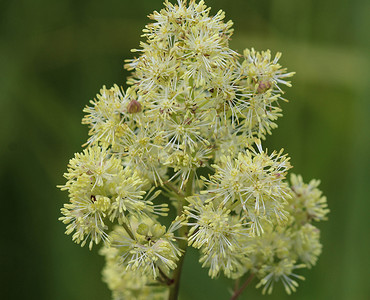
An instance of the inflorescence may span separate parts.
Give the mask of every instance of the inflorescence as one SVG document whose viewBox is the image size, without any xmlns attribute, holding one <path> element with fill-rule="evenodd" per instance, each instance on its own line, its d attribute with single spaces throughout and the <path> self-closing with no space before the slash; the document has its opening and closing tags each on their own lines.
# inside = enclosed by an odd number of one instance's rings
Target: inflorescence
<svg viewBox="0 0 370 300">
<path fill-rule="evenodd" d="M 91 128 L 85 150 L 70 160 L 65 177 L 67 181 L 60 189 L 68 191 L 70 200 L 61 210 L 61 218 L 73 240 L 83 246 L 104 243 L 100 253 L 106 257 L 103 279 L 112 291 L 114 299 L 175 299 L 173 286 L 177 285 L 176 276 L 181 270 L 182 258 L 188 245 L 199 249 L 201 266 L 209 269 L 209 276 L 215 278 L 221 274 L 237 280 L 248 273 L 257 277 L 263 293 L 271 293 L 275 282 L 281 281 L 287 293 L 295 292 L 300 268 L 312 268 L 321 252 L 320 231 L 311 222 L 325 220 L 328 212 L 326 199 L 318 188 L 319 181 L 315 180 L 306 185 L 300 175 L 287 175 L 291 167 L 288 156 L 283 150 L 270 152 L 262 147 L 261 142 L 277 127 L 276 120 L 283 115 L 278 101 L 284 100 L 283 86 L 291 86 L 288 80 L 294 74 L 279 66 L 280 52 L 273 57 L 269 50 L 260 52 L 247 49 L 241 55 L 228 46 L 233 30 L 231 21 L 224 22 L 225 14 L 221 10 L 213 17 L 204 2 L 178 0 L 176 6 L 165 0 L 165 8 L 148 16 L 153 22 L 144 28 L 145 42 L 141 42 L 140 49 L 132 50 L 139 56 L 126 61 L 125 67 L 132 72 L 126 91 L 116 85 L 110 88 L 103 86 L 96 98 L 83 110 L 86 114 L 82 122 Z M 161 224 L 161 216 L 167 216 L 169 209 L 177 210 L 177 216 L 167 228 Z"/>
</svg>

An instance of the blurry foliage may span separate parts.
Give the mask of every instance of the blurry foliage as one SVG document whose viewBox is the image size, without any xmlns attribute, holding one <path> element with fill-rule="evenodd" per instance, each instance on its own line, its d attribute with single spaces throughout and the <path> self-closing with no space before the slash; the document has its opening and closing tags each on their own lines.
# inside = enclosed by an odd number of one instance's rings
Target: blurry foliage
<svg viewBox="0 0 370 300">
<path fill-rule="evenodd" d="M 104 259 L 96 254 L 71 243 L 69 237 L 64 235 L 64 225 L 57 221 L 59 210 L 67 196 L 54 187 L 63 182 L 62 176 L 69 158 L 79 151 L 87 138 L 87 129 L 81 125 L 82 109 L 95 95 L 103 84 L 109 86 L 115 83 L 124 85 L 127 74 L 123 69 L 123 59 L 133 57 L 129 50 L 138 46 L 141 30 L 148 21 L 144 16 L 162 7 L 162 0 L 57 1 L 35 0 L 1 0 L 0 5 L 0 139 L 0 160 L 2 224 L 1 270 L 6 279 L 1 281 L 2 299 L 110 299 L 109 292 L 99 278 Z M 368 299 L 370 292 L 367 282 L 370 250 L 369 227 L 369 152 L 370 48 L 369 27 L 370 2 L 366 0 L 207 0 L 214 14 L 221 7 L 234 22 L 235 33 L 231 46 L 240 51 L 246 47 L 283 52 L 282 64 L 297 73 L 288 92 L 289 104 L 282 103 L 285 117 L 278 121 L 279 127 L 264 145 L 276 149 L 284 147 L 292 158 L 295 173 L 304 173 L 306 181 L 316 177 L 322 180 L 321 188 L 328 199 L 330 210 L 329 221 L 321 225 L 323 250 L 317 266 L 305 274 L 307 279 L 290 299 Z M 186 258 L 182 287 L 182 299 L 228 299 L 232 283 L 222 278 L 212 282 L 198 264 L 196 254 L 191 252 Z M 273 296 L 264 297 L 251 285 L 241 299 L 286 299 L 281 288 Z"/>
</svg>

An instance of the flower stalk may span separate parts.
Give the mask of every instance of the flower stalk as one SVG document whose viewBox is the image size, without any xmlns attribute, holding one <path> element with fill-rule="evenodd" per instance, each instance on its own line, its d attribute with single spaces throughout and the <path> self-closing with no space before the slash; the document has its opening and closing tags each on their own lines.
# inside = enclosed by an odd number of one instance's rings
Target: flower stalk
<svg viewBox="0 0 370 300">
<path fill-rule="evenodd" d="M 173 280 L 173 284 L 170 288 L 168 300 L 173 300 L 178 299 L 179 290 L 180 284 L 181 274 L 187 248 L 187 226 L 185 225 L 179 229 L 179 248 L 182 252 L 182 256 L 180 258 L 178 262 L 177 267 L 174 271 Z M 194 171 L 191 171 L 188 182 L 186 183 L 185 190 L 185 196 L 178 204 L 178 215 L 183 215 L 183 208 L 186 203 L 185 197 L 191 196 L 193 195 L 193 187 Z"/>
</svg>

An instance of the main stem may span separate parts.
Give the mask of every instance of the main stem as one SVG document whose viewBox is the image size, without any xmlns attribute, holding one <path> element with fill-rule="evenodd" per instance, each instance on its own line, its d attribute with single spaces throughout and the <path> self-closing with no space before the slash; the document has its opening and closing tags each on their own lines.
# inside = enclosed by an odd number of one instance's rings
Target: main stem
<svg viewBox="0 0 370 300">
<path fill-rule="evenodd" d="M 182 239 L 179 239 L 179 248 L 183 251 L 182 255 L 179 259 L 176 269 L 174 270 L 173 283 L 170 287 L 170 291 L 168 300 L 177 300 L 179 292 L 180 281 L 182 269 L 183 264 L 187 248 L 187 233 L 188 229 L 187 226 L 182 226 L 179 230 L 179 237 Z M 192 170 L 185 188 L 185 195 L 178 203 L 177 214 L 178 216 L 182 215 L 183 211 L 183 207 L 185 203 L 185 197 L 193 195 L 193 183 L 194 173 Z"/>
</svg>

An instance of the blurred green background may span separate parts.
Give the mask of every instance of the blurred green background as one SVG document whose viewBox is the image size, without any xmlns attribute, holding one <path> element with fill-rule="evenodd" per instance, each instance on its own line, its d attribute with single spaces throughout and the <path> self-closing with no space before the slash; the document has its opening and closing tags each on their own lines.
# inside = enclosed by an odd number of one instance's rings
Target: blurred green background
<svg viewBox="0 0 370 300">
<path fill-rule="evenodd" d="M 87 139 L 87 128 L 81 125 L 82 109 L 95 95 L 103 84 L 110 86 L 114 83 L 124 85 L 127 74 L 123 69 L 123 59 L 132 57 L 129 49 L 138 47 L 141 30 L 148 21 L 145 17 L 154 10 L 162 8 L 162 0 L 53 1 L 39 0 L 0 0 L 0 167 L 2 236 L 1 240 L 1 299 L 110 299 L 110 292 L 101 280 L 102 257 L 71 242 L 71 237 L 64 235 L 65 226 L 58 221 L 60 207 L 67 201 L 67 193 L 60 192 L 55 186 L 64 182 L 62 175 L 69 160 Z M 302 173 L 305 181 L 319 177 L 322 181 L 321 188 L 327 197 L 331 211 L 328 222 L 319 225 L 322 231 L 323 252 L 316 267 L 302 273 L 307 279 L 289 299 L 370 299 L 369 271 L 370 267 L 369 169 L 370 31 L 370 0 L 207 0 L 214 14 L 221 7 L 234 22 L 235 33 L 230 46 L 240 51 L 247 47 L 283 52 L 281 63 L 297 73 L 286 95 L 291 103 L 282 103 L 285 117 L 278 121 L 279 126 L 265 144 L 271 149 L 285 148 L 292 158 L 293 172 Z M 199 266 L 196 253 L 188 252 L 181 290 L 181 299 L 228 299 L 231 282 L 222 278 L 213 282 Z M 260 291 L 250 286 L 240 299 L 287 299 L 281 288 L 276 288 L 272 296 L 261 296 Z"/>
</svg>

